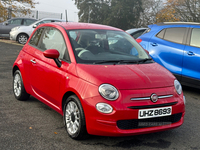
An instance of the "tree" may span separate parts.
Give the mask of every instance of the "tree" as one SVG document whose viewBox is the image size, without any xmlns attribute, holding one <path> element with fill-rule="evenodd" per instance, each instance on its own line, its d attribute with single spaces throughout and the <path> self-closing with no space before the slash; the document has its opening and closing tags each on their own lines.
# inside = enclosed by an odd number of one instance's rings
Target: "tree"
<svg viewBox="0 0 200 150">
<path fill-rule="evenodd" d="M 114 26 L 125 30 L 126 29 L 133 28 L 137 26 L 137 23 L 140 17 L 140 12 L 144 11 L 143 10 L 142 8 L 142 4 L 141 0 L 92 0 L 75 0 L 75 5 L 76 3 L 78 10 L 79 8 L 79 12 L 78 14 L 80 22 L 89 22 L 103 24 Z"/>
<path fill-rule="evenodd" d="M 107 24 L 126 30 L 127 29 L 133 28 L 137 27 L 137 24 L 140 18 L 140 14 L 143 10 L 142 8 L 142 4 L 141 0 L 112 0 L 111 3 L 110 13 L 107 19 Z"/>
<path fill-rule="evenodd" d="M 112 0 L 75 0 L 75 4 L 79 10 L 78 14 L 80 23 L 81 22 L 87 22 L 98 23 L 103 22 L 109 13 L 109 5 L 111 1 Z"/>
<path fill-rule="evenodd" d="M 162 10 L 161 11 L 159 15 L 157 16 L 158 20 L 171 21 L 184 21 L 195 22 L 199 22 L 200 20 L 200 0 L 167 0 L 166 5 L 165 3 L 165 8 Z M 167 13 L 170 13 L 168 16 Z"/>
<path fill-rule="evenodd" d="M 164 4 L 163 0 L 142 0 L 142 4 L 143 12 L 141 12 L 139 22 L 138 20 L 138 25 L 136 26 L 141 27 L 146 27 L 147 25 L 155 23 L 157 20 L 156 16 L 157 16 L 159 12 L 163 9 L 164 6 L 162 5 Z"/>
<path fill-rule="evenodd" d="M 156 23 L 161 22 L 171 22 L 180 21 L 180 17 L 176 15 L 176 10 L 172 7 L 167 5 L 164 9 L 160 10 L 160 11 L 156 16 Z"/>
<path fill-rule="evenodd" d="M 0 0 L 0 17 L 2 20 L 3 21 L 8 19 L 9 18 L 9 14 L 10 12 L 10 16 L 14 17 L 16 13 L 21 13 L 25 15 L 30 13 L 30 8 L 34 8 L 35 4 L 38 4 L 33 0 Z"/>
</svg>

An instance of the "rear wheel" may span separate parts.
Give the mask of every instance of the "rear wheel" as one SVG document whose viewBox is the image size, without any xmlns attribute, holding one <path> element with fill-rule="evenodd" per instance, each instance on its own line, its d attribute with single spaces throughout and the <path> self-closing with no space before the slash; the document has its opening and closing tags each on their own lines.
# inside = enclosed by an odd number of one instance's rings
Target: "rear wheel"
<svg viewBox="0 0 200 150">
<path fill-rule="evenodd" d="M 22 34 L 18 35 L 17 39 L 18 43 L 23 44 L 23 45 L 26 44 L 27 41 L 29 37 L 27 37 L 29 36 L 25 34 Z"/>
<path fill-rule="evenodd" d="M 17 99 L 23 101 L 27 100 L 30 96 L 26 91 L 24 87 L 23 81 L 22 79 L 21 72 L 18 70 L 16 70 L 13 77 L 13 89 L 14 95 L 16 98 Z"/>
<path fill-rule="evenodd" d="M 64 122 L 66 130 L 69 136 L 73 139 L 74 139 L 78 140 L 87 138 L 88 135 L 86 129 L 85 118 L 84 114 L 80 101 L 76 95 L 70 95 L 72 96 L 68 97 L 65 103 L 64 109 L 63 114 L 64 112 Z"/>
</svg>

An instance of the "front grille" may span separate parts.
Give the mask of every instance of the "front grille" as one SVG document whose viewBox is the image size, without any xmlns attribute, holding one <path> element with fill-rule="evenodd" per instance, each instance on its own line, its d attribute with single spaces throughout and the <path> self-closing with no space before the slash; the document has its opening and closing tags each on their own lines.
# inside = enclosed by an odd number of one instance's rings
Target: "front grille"
<svg viewBox="0 0 200 150">
<path fill-rule="evenodd" d="M 127 130 L 128 129 L 133 129 L 144 128 L 148 127 L 161 126 L 171 124 L 177 122 L 181 119 L 182 113 L 178 113 L 178 114 L 171 115 L 169 116 L 159 117 L 144 119 L 139 119 L 125 120 L 121 120 L 117 121 L 117 125 L 119 129 Z"/>
<path fill-rule="evenodd" d="M 152 105 L 138 106 L 131 106 L 127 108 L 135 109 L 139 109 L 152 108 L 162 107 L 171 106 L 176 104 L 179 102 L 174 102 L 170 103 L 158 104 Z"/>
</svg>

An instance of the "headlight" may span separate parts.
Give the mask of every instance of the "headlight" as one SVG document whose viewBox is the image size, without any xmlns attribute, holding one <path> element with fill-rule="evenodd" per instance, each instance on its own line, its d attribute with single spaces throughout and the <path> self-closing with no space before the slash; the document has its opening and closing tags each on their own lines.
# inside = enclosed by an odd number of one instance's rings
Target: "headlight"
<svg viewBox="0 0 200 150">
<path fill-rule="evenodd" d="M 96 105 L 96 109 L 101 112 L 104 113 L 106 113 L 107 114 L 112 112 L 113 110 L 112 106 L 108 105 L 110 104 L 103 103 L 99 103 Z"/>
<path fill-rule="evenodd" d="M 179 95 L 182 93 L 182 87 L 179 81 L 178 80 L 174 80 L 174 85 L 176 90 Z"/>
<path fill-rule="evenodd" d="M 108 100 L 116 100 L 119 96 L 118 90 L 113 86 L 109 84 L 103 84 L 99 86 L 99 92 L 101 95 L 103 97 Z"/>
<path fill-rule="evenodd" d="M 19 26 L 17 27 L 12 28 L 12 31 L 18 30 L 20 27 Z"/>
</svg>

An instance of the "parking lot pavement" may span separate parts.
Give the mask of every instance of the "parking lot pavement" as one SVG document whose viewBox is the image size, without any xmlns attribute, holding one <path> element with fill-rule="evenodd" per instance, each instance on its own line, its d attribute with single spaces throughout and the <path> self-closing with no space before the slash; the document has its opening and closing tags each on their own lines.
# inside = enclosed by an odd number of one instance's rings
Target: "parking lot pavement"
<svg viewBox="0 0 200 150">
<path fill-rule="evenodd" d="M 8 38 L 0 38 L 0 42 L 11 44 L 16 45 L 22 46 L 24 45 L 20 44 L 16 41 L 9 40 Z"/>
<path fill-rule="evenodd" d="M 110 137 L 90 136 L 90 138 L 82 141 L 76 141 L 69 138 L 64 128 L 62 116 L 36 99 L 32 97 L 27 101 L 18 101 L 14 98 L 12 90 L 12 65 L 23 46 L 16 43 L 7 43 L 3 40 L 0 40 L 0 112 L 0 150 L 16 150 L 31 149 L 42 150 L 46 149 L 51 150 L 71 149 L 76 150 L 91 150 L 95 149 L 98 150 L 107 149 L 111 150 L 132 149 L 149 149 L 156 150 L 160 149 L 189 150 L 196 150 L 200 149 L 200 121 L 199 117 L 200 111 L 200 90 L 187 87 L 182 87 L 187 101 L 186 106 L 186 112 L 184 124 L 180 127 L 169 131 L 155 133 L 135 136 L 127 137 Z"/>
</svg>

